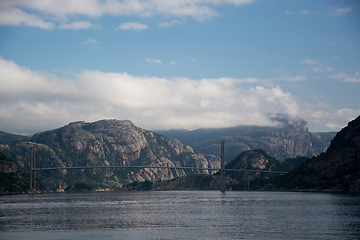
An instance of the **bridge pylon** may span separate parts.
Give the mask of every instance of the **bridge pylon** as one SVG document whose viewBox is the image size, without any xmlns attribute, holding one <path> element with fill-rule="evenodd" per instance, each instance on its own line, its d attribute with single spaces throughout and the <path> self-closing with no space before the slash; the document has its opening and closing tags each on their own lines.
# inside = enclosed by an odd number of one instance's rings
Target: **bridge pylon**
<svg viewBox="0 0 360 240">
<path fill-rule="evenodd" d="M 220 186 L 221 184 L 220 189 L 223 194 L 225 191 L 226 186 L 225 185 L 225 150 L 224 141 L 222 141 L 221 144 L 221 173 Z"/>
<path fill-rule="evenodd" d="M 36 147 L 32 146 L 30 148 L 30 180 L 30 191 L 32 192 L 36 192 L 36 171 L 34 171 L 35 165 L 35 148 Z"/>
</svg>

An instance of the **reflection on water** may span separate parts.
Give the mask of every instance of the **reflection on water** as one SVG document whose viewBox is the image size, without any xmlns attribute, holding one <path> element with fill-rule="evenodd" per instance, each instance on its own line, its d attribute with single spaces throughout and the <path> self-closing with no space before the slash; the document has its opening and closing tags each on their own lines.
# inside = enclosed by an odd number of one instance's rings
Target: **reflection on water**
<svg viewBox="0 0 360 240">
<path fill-rule="evenodd" d="M 360 239 L 360 195 L 317 193 L 239 192 L 228 192 L 224 194 L 217 191 L 198 191 L 182 192 L 108 192 L 45 194 L 39 195 L 24 195 L 0 196 L 0 239 L 115 239 L 217 239 L 222 238 L 237 239 Z"/>
</svg>

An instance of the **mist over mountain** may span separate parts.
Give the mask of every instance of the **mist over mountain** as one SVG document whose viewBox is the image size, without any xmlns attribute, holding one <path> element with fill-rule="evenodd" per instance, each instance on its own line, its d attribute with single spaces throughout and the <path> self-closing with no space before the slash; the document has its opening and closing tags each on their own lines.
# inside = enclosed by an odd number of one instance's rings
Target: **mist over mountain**
<svg viewBox="0 0 360 240">
<path fill-rule="evenodd" d="M 330 145 L 326 151 L 315 157 L 310 158 L 304 157 L 290 158 L 282 162 L 278 161 L 267 153 L 260 149 L 245 151 L 241 153 L 224 167 L 227 169 L 232 169 L 251 170 L 249 171 L 226 171 L 226 186 L 227 190 L 249 190 L 292 191 L 320 191 L 343 192 L 360 192 L 360 116 L 352 121 L 333 138 Z M 172 181 L 167 181 L 160 184 L 154 184 L 154 189 L 158 188 L 162 190 L 212 189 L 216 186 L 219 190 L 219 172 L 211 176 L 201 175 L 183 177 Z M 280 175 L 272 173 L 250 171 L 257 170 L 289 172 L 287 174 L 281 173 Z M 329 134 L 324 133 L 323 137 L 328 138 Z"/>
<path fill-rule="evenodd" d="M 178 140 L 183 143 L 192 147 L 196 153 L 209 154 L 220 156 L 220 144 L 223 139 L 226 145 L 225 158 L 227 163 L 236 157 L 243 151 L 258 149 L 262 149 L 278 160 L 283 161 L 287 159 L 304 156 L 309 157 L 315 156 L 325 151 L 336 132 L 318 133 L 309 132 L 306 121 L 298 117 L 284 114 L 267 114 L 268 118 L 275 123 L 276 126 L 241 126 L 226 128 L 218 128 L 190 130 L 177 129 L 160 131 L 155 132 Z"/>
<path fill-rule="evenodd" d="M 360 116 L 353 121 L 349 122 L 348 126 L 344 128 L 336 134 L 327 150 L 318 156 L 308 160 L 300 166 L 286 175 L 281 183 L 281 187 L 287 189 L 309 189 L 337 191 L 360 191 Z"/>
</svg>

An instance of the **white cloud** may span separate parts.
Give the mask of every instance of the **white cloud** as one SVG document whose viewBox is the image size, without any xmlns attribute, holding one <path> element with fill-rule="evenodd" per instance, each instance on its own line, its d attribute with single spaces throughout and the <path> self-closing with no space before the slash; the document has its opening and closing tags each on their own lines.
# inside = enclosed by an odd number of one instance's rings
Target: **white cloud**
<svg viewBox="0 0 360 240">
<path fill-rule="evenodd" d="M 81 44 L 99 44 L 99 42 L 98 41 L 91 38 L 89 38 L 84 42 Z"/>
<path fill-rule="evenodd" d="M 314 60 L 308 59 L 306 60 L 300 61 L 300 63 L 307 65 L 317 65 L 312 68 L 312 70 L 315 72 L 329 72 L 334 71 L 334 68 L 329 66 L 324 66 L 323 64 L 316 61 Z"/>
<path fill-rule="evenodd" d="M 182 22 L 178 20 L 172 20 L 169 22 L 162 22 L 158 24 L 160 27 L 170 27 L 182 24 Z"/>
<path fill-rule="evenodd" d="M 352 9 L 350 5 L 349 7 L 345 8 L 333 8 L 328 14 L 328 15 L 333 16 L 340 16 L 350 12 Z"/>
<path fill-rule="evenodd" d="M 242 79 L 230 78 L 206 79 L 197 80 L 186 78 L 174 78 L 170 79 L 144 76 L 136 76 L 125 73 L 119 73 L 85 70 L 70 80 L 42 72 L 37 72 L 20 66 L 13 62 L 0 58 L 0 107 L 0 130 L 15 133 L 31 133 L 56 128 L 77 120 L 94 121 L 107 118 L 130 119 L 138 126 L 147 129 L 159 129 L 180 128 L 193 129 L 203 127 L 223 127 L 241 125 L 272 125 L 263 113 L 285 113 L 300 116 L 309 121 L 317 122 L 323 126 L 331 124 L 344 126 L 349 119 L 357 116 L 359 109 L 343 109 L 337 110 L 323 104 L 314 105 L 300 100 L 289 92 L 285 92 L 280 86 L 272 87 L 260 86 L 265 79 L 249 78 Z M 243 88 L 241 83 L 257 83 L 256 87 Z"/>
<path fill-rule="evenodd" d="M 192 61 L 195 63 L 200 64 L 200 63 L 197 59 L 191 58 L 188 59 Z"/>
<path fill-rule="evenodd" d="M 166 0 L 154 0 L 142 1 L 136 0 L 132 1 L 124 0 L 67 0 L 55 1 L 21 0 L 2 0 L 0 3 L 0 24 L 5 25 L 13 25 L 17 26 L 21 24 L 48 29 L 52 29 L 56 26 L 53 23 L 44 21 L 42 18 L 46 17 L 53 20 L 67 21 L 72 18 L 82 16 L 95 18 L 99 18 L 105 15 L 120 16 L 133 16 L 148 17 L 160 15 L 160 16 L 190 17 L 197 20 L 202 21 L 208 20 L 219 15 L 215 7 L 222 4 L 240 6 L 253 3 L 256 0 L 198 0 L 192 1 L 174 0 L 170 1 Z M 61 25 L 66 28 L 72 26 Z M 74 27 L 70 29 L 82 29 Z M 171 25 L 177 22 L 168 23 Z"/>
<path fill-rule="evenodd" d="M 329 66 L 324 67 L 322 66 L 316 66 L 318 67 L 313 67 L 313 71 L 316 72 L 329 72 L 334 71 L 334 68 L 333 68 Z"/>
<path fill-rule="evenodd" d="M 144 24 L 142 24 L 138 22 L 126 22 L 128 23 L 124 23 L 120 25 L 115 29 L 119 30 L 117 29 L 127 30 L 131 30 L 135 31 L 144 30 L 148 28 L 148 26 Z"/>
<path fill-rule="evenodd" d="M 309 59 L 301 61 L 300 62 L 300 63 L 308 65 L 318 65 L 319 63 L 317 61 Z"/>
<path fill-rule="evenodd" d="M 346 74 L 341 72 L 342 73 L 340 73 L 333 75 L 329 76 L 330 78 L 338 80 L 343 82 L 352 83 L 360 83 L 360 75 L 357 71 L 354 75 L 355 76 L 350 76 Z"/>
<path fill-rule="evenodd" d="M 132 119 L 136 125 L 149 129 L 172 128 L 183 128 L 192 129 L 202 127 L 215 127 L 234 126 L 240 124 L 256 124 L 263 125 L 271 124 L 263 114 L 270 111 L 279 112 L 296 113 L 296 102 L 291 94 L 283 92 L 280 87 L 271 88 L 259 87 L 247 89 L 242 89 L 239 84 L 243 82 L 262 82 L 256 78 L 241 79 L 225 78 L 196 80 L 185 78 L 177 78 L 169 79 L 153 77 L 140 77 L 124 73 L 116 73 L 86 70 L 77 75 L 75 80 L 62 79 L 49 74 L 36 72 L 19 66 L 15 62 L 0 59 L 0 84 L 5 87 L 0 88 L 0 129 L 13 132 L 25 132 L 26 129 L 31 132 L 39 131 L 57 127 L 76 120 L 94 121 L 105 118 Z"/>
<path fill-rule="evenodd" d="M 54 24 L 50 22 L 47 22 L 36 16 L 25 12 L 20 9 L 14 8 L 8 8 L 6 9 L 0 8 L 0 25 L 7 25 L 18 26 L 23 25 L 27 26 L 36 27 L 48 30 L 51 30 L 55 28 Z"/>
<path fill-rule="evenodd" d="M 299 12 L 303 15 L 307 15 L 310 14 L 310 11 L 308 10 L 304 10 L 302 11 Z"/>
<path fill-rule="evenodd" d="M 179 64 L 175 61 L 171 60 L 170 63 L 170 65 L 176 65 Z"/>
<path fill-rule="evenodd" d="M 58 27 L 61 29 L 71 29 L 75 30 L 82 29 L 98 29 L 103 27 L 95 23 L 95 25 L 89 22 L 85 21 L 81 21 L 79 22 L 74 22 L 67 24 L 62 24 Z"/>
<path fill-rule="evenodd" d="M 286 15 L 294 15 L 295 13 L 294 12 L 286 11 L 283 13 Z"/>
<path fill-rule="evenodd" d="M 332 58 L 335 60 L 341 59 L 337 56 L 333 56 Z"/>
<path fill-rule="evenodd" d="M 309 80 L 305 77 L 307 76 L 301 75 L 299 75 L 294 77 L 286 76 L 285 76 L 281 78 L 278 79 L 281 80 L 292 82 L 296 82 Z"/>
<path fill-rule="evenodd" d="M 162 64 L 162 62 L 160 60 L 156 59 L 145 58 L 145 62 L 150 63 L 155 63 Z"/>
<path fill-rule="evenodd" d="M 327 73 L 328 72 L 334 71 L 334 68 L 332 67 L 327 66 L 326 69 Z"/>
<path fill-rule="evenodd" d="M 313 71 L 316 72 L 323 72 L 326 70 L 322 67 L 313 67 Z"/>
<path fill-rule="evenodd" d="M 359 116 L 360 109 L 351 109 L 347 108 L 339 109 L 332 109 L 328 108 L 330 109 L 316 111 L 309 115 L 309 119 L 314 120 L 312 121 L 321 123 L 332 130 L 333 131 L 339 131 L 339 130 L 347 125 L 347 123 L 353 120 L 358 116 Z"/>
</svg>

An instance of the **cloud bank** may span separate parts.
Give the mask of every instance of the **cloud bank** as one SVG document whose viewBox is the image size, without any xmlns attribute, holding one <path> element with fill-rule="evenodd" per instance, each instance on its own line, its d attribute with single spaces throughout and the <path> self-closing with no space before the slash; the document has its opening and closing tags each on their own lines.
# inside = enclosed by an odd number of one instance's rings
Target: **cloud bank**
<svg viewBox="0 0 360 240">
<path fill-rule="evenodd" d="M 147 29 L 148 27 L 147 25 L 137 22 L 126 22 L 128 23 L 124 23 L 118 26 L 116 29 L 117 30 L 121 29 L 122 30 L 129 30 L 138 31 Z"/>
<path fill-rule="evenodd" d="M 273 124 L 266 118 L 265 113 L 286 113 L 300 116 L 309 121 L 313 120 L 329 127 L 343 125 L 358 115 L 359 110 L 339 110 L 326 106 L 314 106 L 298 99 L 288 92 L 283 91 L 279 86 L 267 87 L 261 86 L 262 79 L 250 78 L 243 79 L 225 78 L 196 80 L 187 78 L 174 78 L 170 79 L 145 76 L 136 76 L 125 73 L 104 72 L 89 70 L 84 70 L 73 79 L 60 78 L 47 73 L 33 71 L 18 65 L 14 62 L 0 58 L 0 105 L 0 130 L 13 133 L 29 134 L 59 127 L 77 120 L 92 121 L 109 118 L 129 119 L 142 128 L 151 129 L 164 129 L 177 128 L 194 129 L 202 127 L 224 127 L 240 125 L 269 125 Z M 242 87 L 242 83 L 251 83 L 259 85 L 246 89 Z"/>
<path fill-rule="evenodd" d="M 201 21 L 208 20 L 219 15 L 219 14 L 213 7 L 225 4 L 239 6 L 252 3 L 256 0 L 198 0 L 194 1 L 188 0 L 150 0 L 146 1 L 140 0 L 68 0 L 54 1 L 22 0 L 2 0 L 0 3 L 0 25 L 11 25 L 15 26 L 22 25 L 37 27 L 49 30 L 54 29 L 55 25 L 52 21 L 61 21 L 60 28 L 65 29 L 99 28 L 101 26 L 93 25 L 88 22 L 79 22 L 67 23 L 72 17 L 82 16 L 94 18 L 99 18 L 105 15 L 120 16 L 130 16 L 149 17 L 154 16 L 189 17 Z M 178 22 L 172 22 L 161 24 L 164 26 L 178 24 Z M 50 19 L 47 22 L 44 18 Z"/>
<path fill-rule="evenodd" d="M 71 29 L 75 30 L 82 29 L 98 29 L 102 28 L 102 26 L 97 24 L 93 24 L 89 22 L 85 21 L 82 21 L 78 22 L 74 22 L 67 24 L 62 24 L 58 27 L 61 29 Z"/>
</svg>

